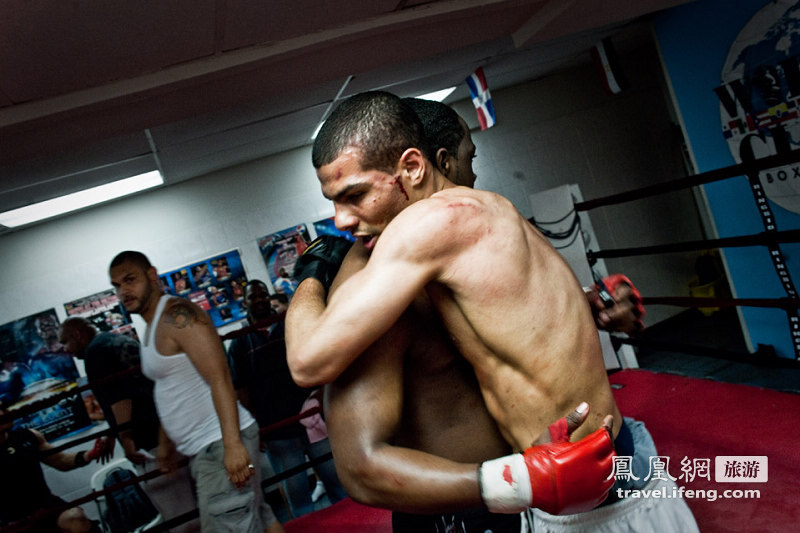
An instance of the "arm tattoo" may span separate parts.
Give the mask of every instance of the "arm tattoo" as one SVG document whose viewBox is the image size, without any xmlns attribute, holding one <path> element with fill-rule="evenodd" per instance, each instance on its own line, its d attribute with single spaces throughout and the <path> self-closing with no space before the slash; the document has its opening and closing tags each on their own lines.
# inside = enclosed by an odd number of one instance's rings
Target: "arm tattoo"
<svg viewBox="0 0 800 533">
<path fill-rule="evenodd" d="M 181 329 L 194 326 L 196 324 L 206 324 L 206 321 L 196 308 L 187 302 L 179 301 L 170 305 L 164 316 L 165 316 L 168 323 L 176 328 Z"/>
</svg>

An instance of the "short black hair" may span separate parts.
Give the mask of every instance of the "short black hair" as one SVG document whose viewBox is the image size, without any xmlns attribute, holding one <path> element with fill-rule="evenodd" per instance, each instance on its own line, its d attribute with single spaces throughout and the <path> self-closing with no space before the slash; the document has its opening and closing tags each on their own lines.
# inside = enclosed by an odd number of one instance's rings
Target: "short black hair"
<svg viewBox="0 0 800 533">
<path fill-rule="evenodd" d="M 273 293 L 275 294 L 270 294 L 269 299 L 272 300 L 276 300 L 284 304 L 288 305 L 289 301 L 287 295 L 283 293 Z"/>
<path fill-rule="evenodd" d="M 334 161 L 349 145 L 360 150 L 360 165 L 363 170 L 378 170 L 391 173 L 404 151 L 410 148 L 418 148 L 425 157 L 431 160 L 431 151 L 421 121 L 412 108 L 398 97 L 390 93 L 381 91 L 372 91 L 357 94 L 347 99 L 334 110 L 325 122 L 314 142 L 312 153 L 312 163 L 317 169 Z"/>
<path fill-rule="evenodd" d="M 116 267 L 124 263 L 130 262 L 139 266 L 145 271 L 152 267 L 152 266 L 149 260 L 143 253 L 136 251 L 123 251 L 116 255 L 109 265 L 109 269 Z"/>
<path fill-rule="evenodd" d="M 261 280 L 257 279 L 252 279 L 245 284 L 244 291 L 245 296 L 250 291 L 253 286 L 258 286 L 262 288 L 267 292 L 270 292 L 265 282 Z"/>
<path fill-rule="evenodd" d="M 64 320 L 61 324 L 62 330 L 67 328 L 72 329 L 79 331 L 85 331 L 90 329 L 94 329 L 95 327 L 91 322 L 84 317 L 78 316 L 71 316 Z"/>
<path fill-rule="evenodd" d="M 404 98 L 403 101 L 409 104 L 419 117 L 426 135 L 434 152 L 441 148 L 445 148 L 452 156 L 457 158 L 458 148 L 466 133 L 459 116 L 451 107 L 440 102 L 416 98 Z"/>
</svg>

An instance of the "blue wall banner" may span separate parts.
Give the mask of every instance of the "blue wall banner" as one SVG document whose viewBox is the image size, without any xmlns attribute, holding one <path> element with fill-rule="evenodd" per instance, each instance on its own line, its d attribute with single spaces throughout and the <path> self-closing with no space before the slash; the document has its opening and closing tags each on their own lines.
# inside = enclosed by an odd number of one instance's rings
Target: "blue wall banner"
<svg viewBox="0 0 800 533">
<path fill-rule="evenodd" d="M 89 321 L 100 331 L 127 334 L 138 340 L 138 336 L 133 326 L 129 315 L 120 302 L 114 289 L 109 289 L 92 295 L 65 303 L 64 307 L 68 317 L 82 317 Z"/>
<path fill-rule="evenodd" d="M 698 173 L 800 149 L 800 3 L 796 0 L 698 0 L 663 12 L 654 21 L 658 42 Z M 703 186 L 717 233 L 722 238 L 800 228 L 800 163 L 713 183 Z M 800 281 L 800 243 L 729 248 L 723 251 L 734 294 L 738 298 L 797 298 L 796 284 Z M 772 346 L 780 357 L 797 358 L 800 353 L 800 320 L 796 311 L 743 307 L 742 316 L 747 333 L 754 348 L 758 345 Z"/>
<path fill-rule="evenodd" d="M 258 239 L 258 246 L 268 271 L 271 283 L 277 292 L 285 294 L 290 300 L 298 285 L 293 276 L 295 262 L 308 245 L 311 239 L 306 224 L 297 225 L 271 234 Z"/>
</svg>

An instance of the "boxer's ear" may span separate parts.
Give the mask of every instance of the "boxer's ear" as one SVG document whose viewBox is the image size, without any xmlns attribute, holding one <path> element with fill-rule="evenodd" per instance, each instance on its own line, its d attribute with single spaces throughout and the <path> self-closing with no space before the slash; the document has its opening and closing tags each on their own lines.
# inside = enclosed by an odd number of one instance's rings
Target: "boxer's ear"
<svg viewBox="0 0 800 533">
<path fill-rule="evenodd" d="M 155 267 L 153 266 L 152 266 L 148 268 L 146 273 L 149 280 L 153 282 L 158 283 L 159 279 L 157 271 Z"/>
<path fill-rule="evenodd" d="M 431 164 L 423 155 L 419 149 L 415 148 L 409 148 L 401 155 L 399 163 L 401 173 L 412 187 L 419 187 L 424 181 L 426 172 Z"/>
<path fill-rule="evenodd" d="M 436 153 L 435 159 L 436 167 L 444 176 L 449 178 L 449 173 L 451 169 L 450 161 L 451 157 L 447 149 L 445 148 L 439 148 Z"/>
</svg>

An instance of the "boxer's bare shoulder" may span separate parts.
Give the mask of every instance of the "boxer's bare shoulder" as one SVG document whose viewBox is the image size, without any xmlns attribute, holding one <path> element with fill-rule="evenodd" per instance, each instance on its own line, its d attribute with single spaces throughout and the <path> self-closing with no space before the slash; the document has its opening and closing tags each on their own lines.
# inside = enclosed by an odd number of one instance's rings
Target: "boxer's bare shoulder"
<svg viewBox="0 0 800 533">
<path fill-rule="evenodd" d="M 456 187 L 443 190 L 423 200 L 418 201 L 401 211 L 386 228 L 379 239 L 385 242 L 383 248 L 391 248 L 402 257 L 445 264 L 450 262 L 455 255 L 473 248 L 486 238 L 492 239 L 507 226 L 513 223 L 513 218 L 502 214 L 504 208 L 499 205 L 508 201 L 495 194 L 476 191 L 462 187 Z"/>
</svg>

